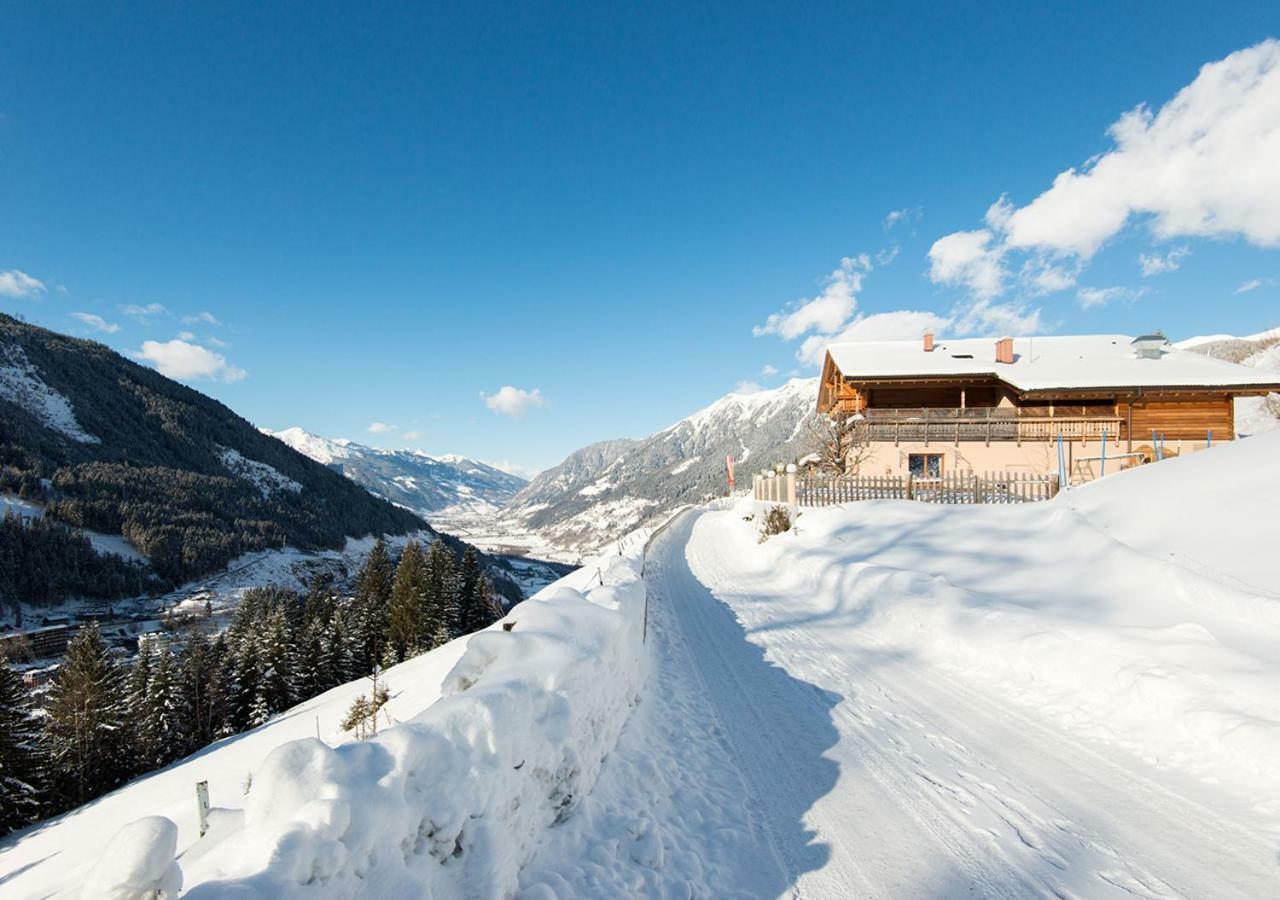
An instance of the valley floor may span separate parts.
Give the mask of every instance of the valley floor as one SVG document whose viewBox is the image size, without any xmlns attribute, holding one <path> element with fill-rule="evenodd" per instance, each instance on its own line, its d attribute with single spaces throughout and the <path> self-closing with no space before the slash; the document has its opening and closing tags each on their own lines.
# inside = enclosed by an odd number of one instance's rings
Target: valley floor
<svg viewBox="0 0 1280 900">
<path fill-rule="evenodd" d="M 687 514 L 655 541 L 647 561 L 652 671 L 645 696 L 594 789 L 571 821 L 553 831 L 521 879 L 525 898 L 664 896 L 771 897 L 1274 897 L 1280 880 L 1275 782 L 1225 783 L 1230 761 L 1155 757 L 1135 733 L 1108 736 L 1106 699 L 1082 694 L 1073 715 L 1059 685 L 1057 701 L 1038 708 L 979 672 L 971 657 L 957 665 L 901 639 L 869 598 L 863 603 L 849 576 L 877 579 L 885 603 L 912 607 L 912 578 L 942 588 L 943 577 L 859 563 L 845 569 L 840 591 L 824 587 L 818 574 L 829 567 L 814 547 L 845 539 L 817 527 L 822 539 L 785 536 L 797 551 L 759 547 L 738 510 Z M 1044 579 L 1044 590 L 1023 600 L 1039 614 L 1034 631 L 1071 630 L 1073 619 L 1103 619 L 1087 586 L 1078 590 L 1058 580 L 1091 548 L 1076 541 L 1060 562 L 1023 576 Z M 886 528 L 872 543 L 886 559 L 900 542 L 917 541 L 914 559 L 930 558 L 928 528 L 955 511 L 898 504 L 865 511 Z M 972 526 L 1024 528 L 1031 514 L 1043 520 L 1075 514 L 1044 508 L 986 511 Z M 1099 544 L 1142 570 L 1145 556 L 1098 534 Z M 1074 591 L 1081 606 L 1057 621 L 1045 609 Z M 1116 714 L 1134 719 L 1167 711 L 1125 708 L 1142 700 L 1127 696 Z M 1018 614 L 987 597 L 979 604 L 991 619 Z M 1201 616 L 1231 637 L 1231 621 L 1211 610 Z M 964 568 L 940 559 L 934 567 L 964 582 Z M 897 510 L 921 520 L 891 528 Z M 1197 614 L 1171 600 L 1173 619 Z M 781 561 L 793 570 L 785 576 L 769 571 Z M 847 525 L 853 513 L 824 514 Z M 942 625 L 924 618 L 911 628 Z"/>
</svg>

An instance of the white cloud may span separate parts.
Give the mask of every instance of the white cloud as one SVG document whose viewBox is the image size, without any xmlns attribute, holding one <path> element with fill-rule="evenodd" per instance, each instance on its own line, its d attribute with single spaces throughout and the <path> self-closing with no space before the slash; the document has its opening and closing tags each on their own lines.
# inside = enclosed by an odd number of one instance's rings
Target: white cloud
<svg viewBox="0 0 1280 900">
<path fill-rule="evenodd" d="M 1074 286 L 1079 273 L 1079 265 L 1057 264 L 1041 257 L 1036 257 L 1025 262 L 1019 273 L 1019 279 L 1028 293 L 1034 296 L 1041 296 L 1060 292 Z"/>
<path fill-rule="evenodd" d="M 1004 250 L 999 244 L 992 244 L 995 234 L 987 229 L 951 233 L 935 241 L 928 253 L 930 264 L 929 277 L 934 283 L 965 287 L 975 298 L 984 299 L 996 296 L 1002 291 L 1007 274 L 1002 261 Z"/>
<path fill-rule="evenodd" d="M 421 440 L 425 436 L 423 432 L 416 430 L 405 431 L 402 436 L 405 441 L 414 442 Z"/>
<path fill-rule="evenodd" d="M 891 264 L 897 257 L 900 253 L 901 249 L 900 245 L 895 244 L 890 247 L 878 251 L 875 257 L 875 264 L 880 267 L 885 267 Z"/>
<path fill-rule="evenodd" d="M 1149 277 L 1179 270 L 1182 260 L 1192 252 L 1188 246 L 1180 246 L 1169 250 L 1165 255 L 1155 254 L 1139 254 L 1139 263 L 1143 277 Z"/>
<path fill-rule="evenodd" d="M 815 298 L 800 300 L 781 312 L 770 315 L 764 325 L 753 327 L 753 335 L 777 334 L 785 340 L 792 340 L 811 330 L 827 333 L 837 331 L 856 309 L 856 298 L 866 274 L 873 267 L 866 253 L 855 257 L 844 257 L 840 266 L 826 277 L 824 291 Z"/>
<path fill-rule="evenodd" d="M 1033 334 L 1043 330 L 1043 321 L 1041 312 L 1038 308 L 1030 309 L 1019 303 L 994 303 L 988 300 L 980 300 L 962 308 L 954 321 L 954 330 L 961 334 L 1009 335 L 1014 336 Z"/>
<path fill-rule="evenodd" d="M 921 206 L 912 207 L 893 210 L 886 215 L 883 225 L 885 231 L 892 230 L 896 225 L 905 224 L 913 226 L 919 222 L 923 214 L 923 210 Z"/>
<path fill-rule="evenodd" d="M 501 388 L 493 395 L 480 394 L 487 407 L 494 412 L 514 418 L 522 417 L 532 408 L 545 406 L 545 399 L 538 388 L 527 390 L 507 385 Z"/>
<path fill-rule="evenodd" d="M 230 346 L 228 343 L 213 336 L 208 336 L 205 341 L 212 346 L 220 348 L 225 348 Z"/>
<path fill-rule="evenodd" d="M 926 311 L 901 310 L 857 316 L 835 335 L 813 335 L 802 342 L 796 356 L 799 361 L 811 365 L 817 365 L 821 363 L 828 346 L 833 343 L 916 339 L 921 337 L 925 329 L 931 328 L 936 332 L 941 332 L 952 325 L 951 319 Z"/>
<path fill-rule="evenodd" d="M 192 332 L 188 331 L 180 331 L 177 336 L 180 340 L 187 341 L 191 341 L 195 340 L 195 336 Z"/>
<path fill-rule="evenodd" d="M 765 364 L 761 370 L 761 377 L 768 378 L 778 374 L 778 369 L 770 364 Z"/>
<path fill-rule="evenodd" d="M 397 425 L 374 421 L 368 427 L 368 431 L 372 433 L 379 434 L 387 433 L 397 429 Z"/>
<path fill-rule="evenodd" d="M 1239 294 L 1251 292 L 1265 286 L 1272 286 L 1276 284 L 1276 280 L 1272 278 L 1254 278 L 1244 282 L 1236 289 L 1235 293 Z"/>
<path fill-rule="evenodd" d="M 1131 301 L 1139 298 L 1146 293 L 1146 288 L 1134 289 L 1119 286 L 1103 288 L 1081 288 L 1076 294 L 1082 308 L 1088 309 L 1106 305 L 1116 301 Z"/>
<path fill-rule="evenodd" d="M 124 314 L 135 318 L 144 319 L 151 316 L 155 316 L 167 314 L 167 308 L 161 304 L 157 303 L 151 303 L 146 305 L 128 304 L 120 307 L 120 311 Z"/>
<path fill-rule="evenodd" d="M 17 269 L 13 269 L 0 272 L 0 296 L 16 298 L 28 297 L 45 291 L 46 287 L 43 282 Z"/>
<path fill-rule="evenodd" d="M 120 327 L 118 324 L 108 322 L 100 316 L 93 314 L 82 312 L 75 312 L 70 315 L 86 325 L 100 332 L 111 334 L 116 333 Z"/>
<path fill-rule="evenodd" d="M 1192 237 L 1239 237 L 1262 248 L 1280 245 L 1280 126 L 1280 42 L 1272 38 L 1202 67 L 1195 79 L 1155 112 L 1143 104 L 1122 115 L 1108 130 L 1114 146 L 1078 168 L 1060 172 L 1048 189 L 1020 208 L 1002 196 L 986 213 L 984 229 L 945 235 L 930 250 L 930 277 L 935 283 L 963 286 L 978 300 L 995 297 L 1004 290 L 1006 258 L 1014 251 L 1057 262 L 1066 259 L 1082 266 L 1132 221 L 1145 221 L 1157 240 Z M 1143 263 L 1144 275 L 1173 270 L 1185 253 L 1172 252 Z M 1019 283 L 1035 292 L 1037 285 L 1020 278 Z"/>
<path fill-rule="evenodd" d="M 150 363 L 162 374 L 168 377 L 181 380 L 198 379 L 214 379 L 232 383 L 247 377 L 247 372 L 231 364 L 222 356 L 200 345 L 178 339 L 165 342 L 145 341 L 135 357 Z"/>
<path fill-rule="evenodd" d="M 182 321 L 187 324 L 198 324 L 221 325 L 220 321 L 208 311 L 203 311 L 197 314 L 183 316 Z"/>
<path fill-rule="evenodd" d="M 501 471 L 528 479 L 530 479 L 537 474 L 540 470 L 510 461 L 511 460 L 478 460 L 484 464 Z"/>
</svg>

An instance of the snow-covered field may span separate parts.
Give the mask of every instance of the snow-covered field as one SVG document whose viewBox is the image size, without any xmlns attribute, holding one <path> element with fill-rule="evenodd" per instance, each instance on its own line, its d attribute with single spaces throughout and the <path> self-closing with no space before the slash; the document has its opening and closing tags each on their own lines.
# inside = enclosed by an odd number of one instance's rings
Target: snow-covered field
<svg viewBox="0 0 1280 900">
<path fill-rule="evenodd" d="M 1280 436 L 1265 436 L 1113 477 L 1046 504 L 984 509 L 876 501 L 802 514 L 797 531 L 759 544 L 749 507 L 688 515 L 656 542 L 647 563 L 654 673 L 641 706 L 578 816 L 553 833 L 521 879 L 530 897 L 724 896 L 900 897 L 1275 897 L 1280 883 L 1280 636 L 1275 600 L 1241 586 L 1246 579 L 1275 590 L 1280 580 L 1268 567 L 1280 490 Z M 1199 547 L 1195 569 L 1180 564 L 1187 547 Z"/>
<path fill-rule="evenodd" d="M 417 896 L 618 897 L 1275 897 L 1280 880 L 1280 586 L 1274 563 L 1274 511 L 1280 504 L 1280 432 L 1112 476 L 1043 504 L 963 508 L 878 500 L 801 513 L 795 530 L 760 543 L 750 501 L 688 511 L 655 538 L 644 562 L 649 640 L 636 646 L 638 535 L 511 613 L 514 632 L 491 631 L 391 670 L 392 688 L 417 690 L 392 710 L 404 723 L 370 743 L 328 749 L 314 740 L 270 749 L 314 730 L 312 704 L 335 717 L 364 685 L 343 687 L 268 724 L 0 847 L 0 892 L 20 898 L 75 890 L 113 831 L 129 819 L 158 812 L 178 823 L 178 863 L 193 896 Z M 201 758 L 218 765 L 210 787 L 215 805 L 241 807 L 193 850 L 194 783 Z M 162 827 L 143 825 L 153 846 L 167 847 Z M 255 787 L 245 799 L 239 785 L 252 769 Z M 322 738 L 334 740 L 332 718 L 322 718 Z"/>
</svg>

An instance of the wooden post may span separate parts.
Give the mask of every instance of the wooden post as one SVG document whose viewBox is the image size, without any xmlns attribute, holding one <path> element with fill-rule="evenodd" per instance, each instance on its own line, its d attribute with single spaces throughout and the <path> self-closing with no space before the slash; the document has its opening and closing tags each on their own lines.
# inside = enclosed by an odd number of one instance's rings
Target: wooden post
<svg viewBox="0 0 1280 900">
<path fill-rule="evenodd" d="M 914 499 L 913 494 L 913 475 L 909 472 L 906 477 L 906 482 L 905 495 L 907 500 L 911 500 Z"/>
<path fill-rule="evenodd" d="M 796 474 L 796 468 L 794 464 L 789 464 L 784 478 L 785 480 L 786 502 L 794 510 L 797 505 Z"/>
<path fill-rule="evenodd" d="M 196 791 L 198 815 L 199 819 L 199 834 L 202 838 L 208 831 L 208 816 L 210 807 L 207 781 L 200 781 L 196 783 Z"/>
</svg>

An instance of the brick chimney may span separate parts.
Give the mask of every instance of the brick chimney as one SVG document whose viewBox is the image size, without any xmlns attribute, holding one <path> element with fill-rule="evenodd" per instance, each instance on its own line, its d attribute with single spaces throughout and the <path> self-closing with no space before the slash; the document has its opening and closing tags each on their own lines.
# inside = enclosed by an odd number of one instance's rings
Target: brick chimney
<svg viewBox="0 0 1280 900">
<path fill-rule="evenodd" d="M 1003 364 L 1014 364 L 1013 338 L 1005 336 L 995 342 L 995 362 Z"/>
<path fill-rule="evenodd" d="M 926 329 L 923 334 L 923 348 L 924 352 L 933 352 L 934 348 L 934 333 L 932 329 Z"/>
</svg>

